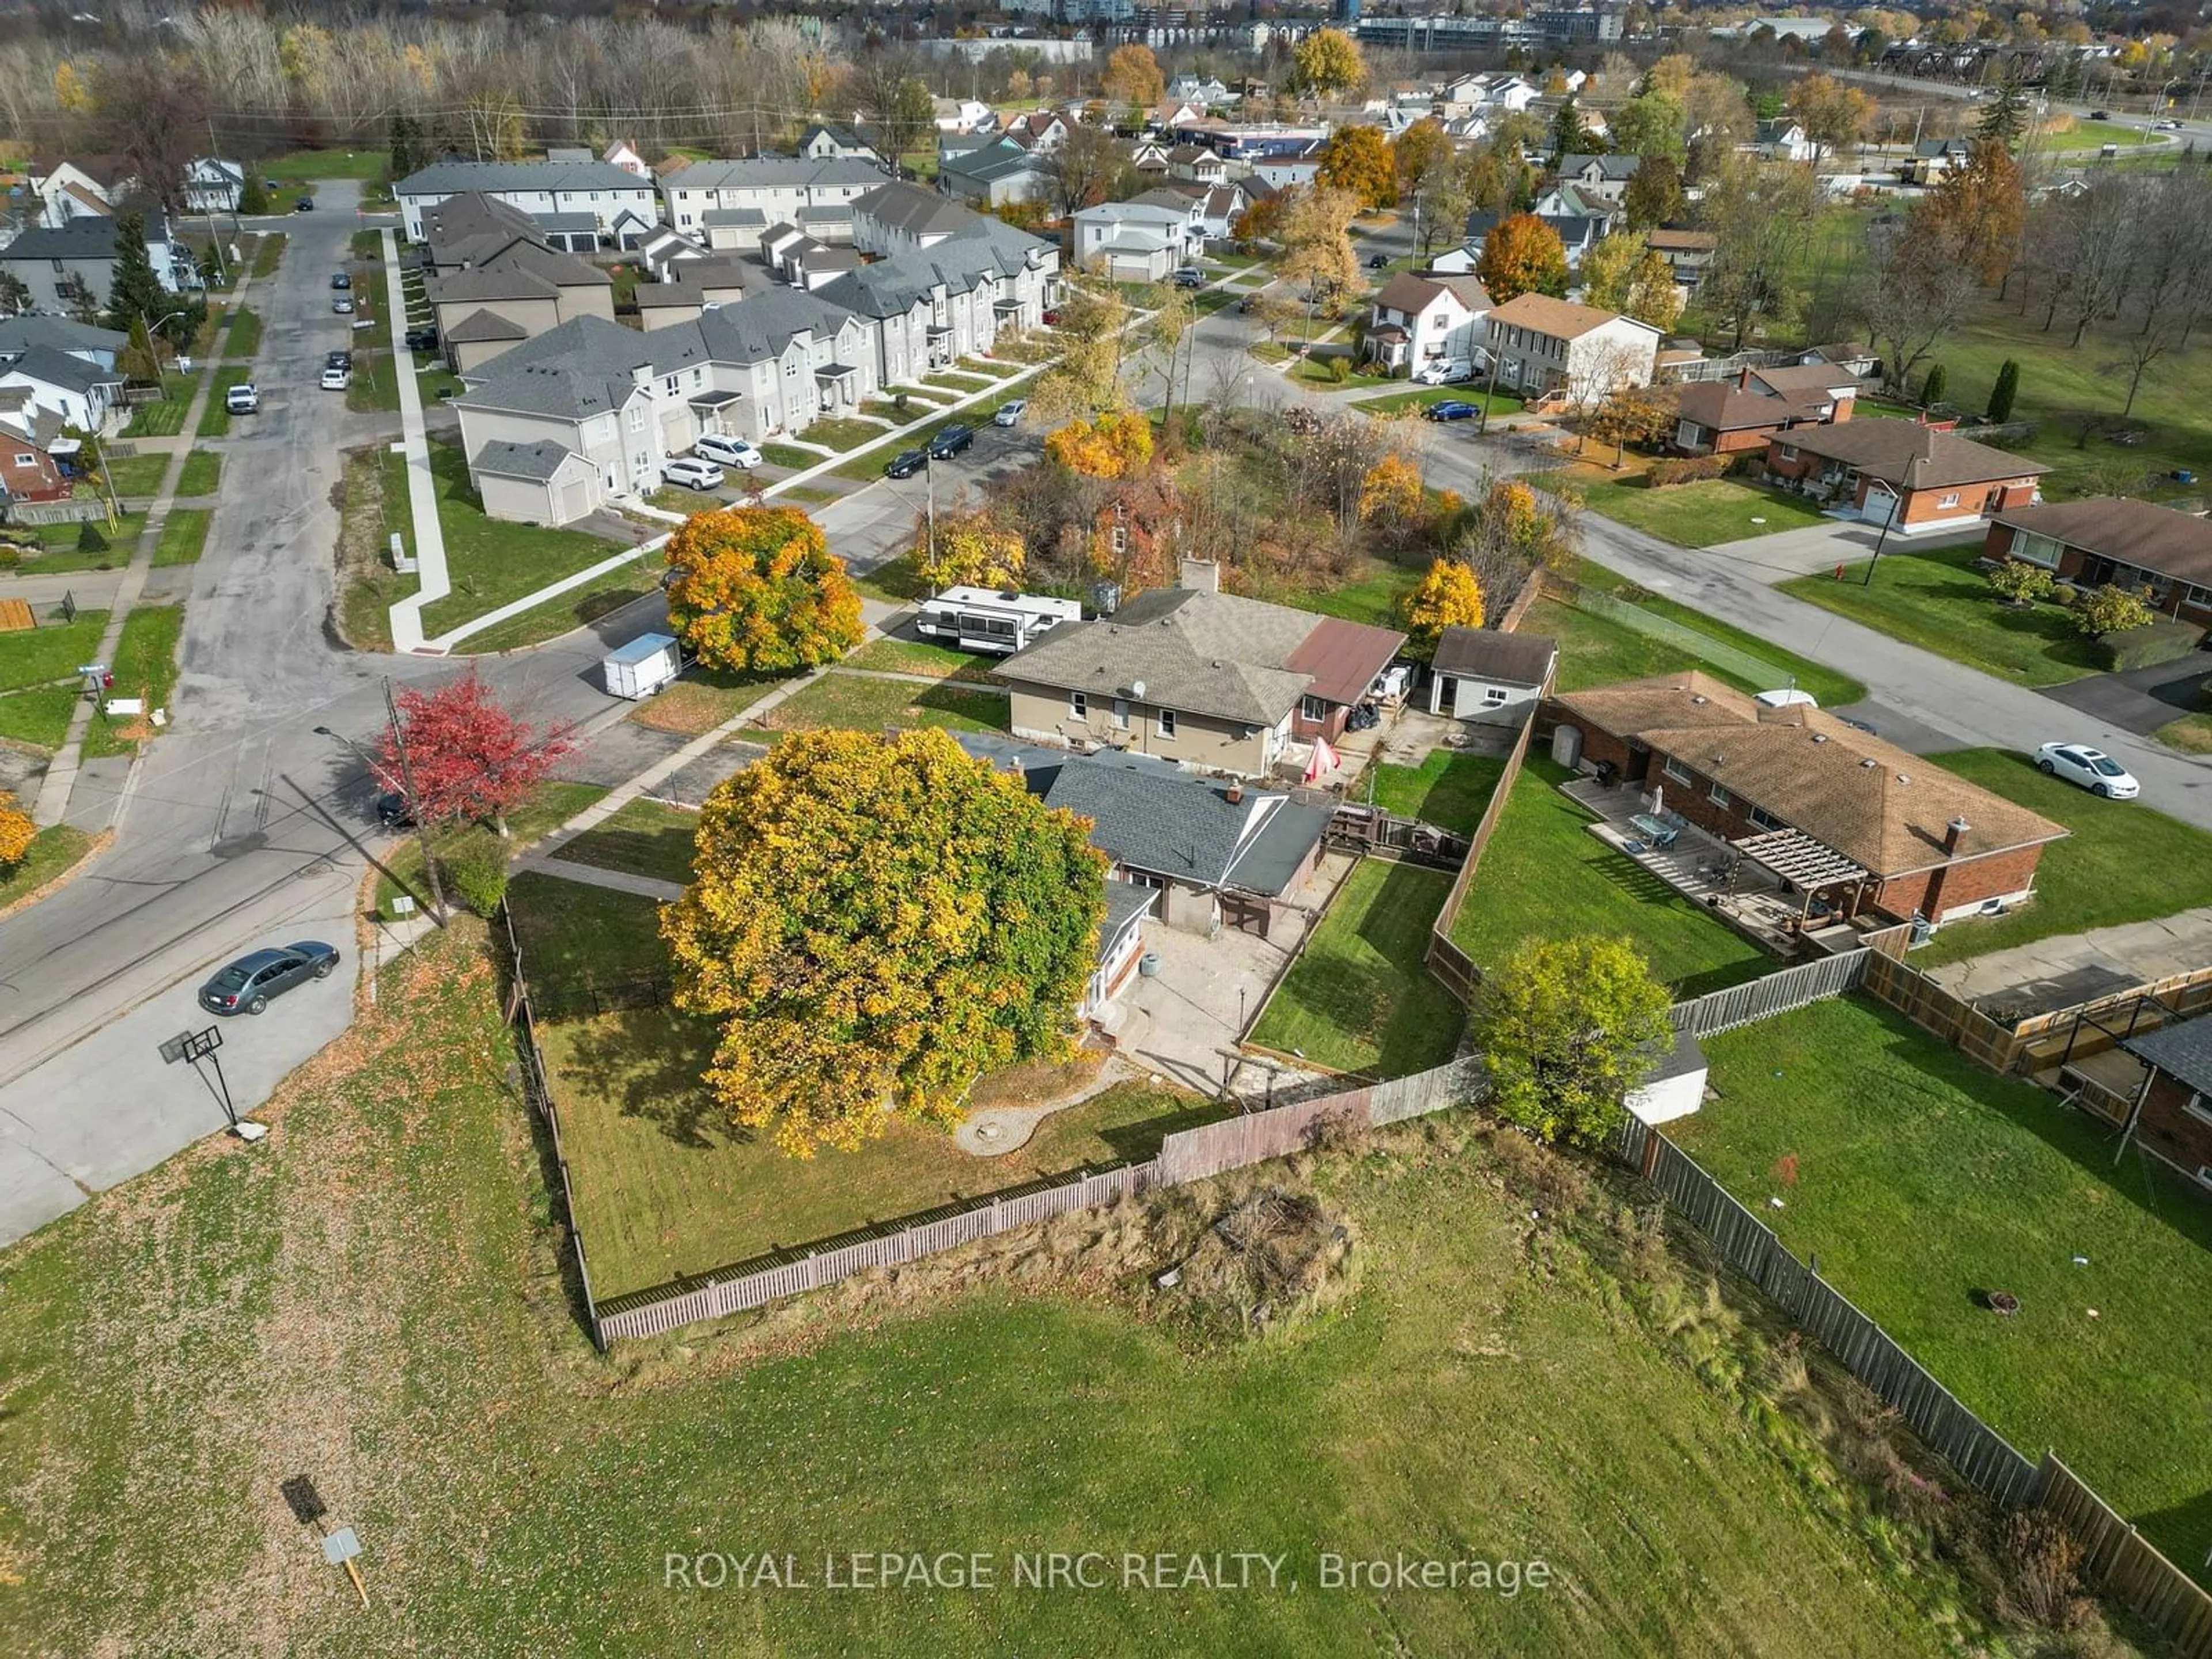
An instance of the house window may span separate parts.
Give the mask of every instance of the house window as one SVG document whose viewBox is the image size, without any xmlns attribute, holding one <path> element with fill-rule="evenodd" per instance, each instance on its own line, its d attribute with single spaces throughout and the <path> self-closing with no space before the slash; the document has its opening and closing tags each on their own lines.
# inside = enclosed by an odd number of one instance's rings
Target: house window
<svg viewBox="0 0 2212 1659">
<path fill-rule="evenodd" d="M 1764 810 L 1754 806 L 1748 811 L 1748 821 L 1754 829 L 1765 832 L 1772 832 L 1781 830 L 1786 827 L 1784 822 Z"/>
<path fill-rule="evenodd" d="M 1091 699 L 1085 696 L 1079 691 L 1072 691 L 1067 694 L 1067 717 L 1072 720 L 1086 720 L 1091 718 Z"/>
<path fill-rule="evenodd" d="M 1799 459 L 1799 451 L 1796 446 L 1784 444 L 1779 447 L 1778 459 L 1784 463 L 1794 463 Z"/>
<path fill-rule="evenodd" d="M 1484 700 L 1485 707 L 1494 708 L 1504 706 L 1510 699 L 1510 691 L 1505 688 L 1495 686 L 1485 687 Z"/>
<path fill-rule="evenodd" d="M 32 467 L 36 465 L 36 459 L 34 455 L 27 453 L 18 453 L 14 458 L 14 464 L 19 467 Z"/>
<path fill-rule="evenodd" d="M 1301 700 L 1299 713 L 1302 719 L 1309 722 L 1319 723 L 1327 719 L 1328 707 L 1321 698 L 1312 696 L 1304 696 Z"/>
<path fill-rule="evenodd" d="M 1694 775 L 1688 767 L 1669 756 L 1665 761 L 1662 769 L 1664 775 L 1673 781 L 1687 785 L 1694 781 Z"/>
<path fill-rule="evenodd" d="M 2189 606 L 2203 609 L 2212 608 L 2212 589 L 2192 585 L 2186 589 L 2185 602 Z"/>
<path fill-rule="evenodd" d="M 1177 716 L 1176 711 L 1163 708 L 1157 712 L 1158 733 L 1162 738 L 1174 739 L 1177 735 Z"/>
<path fill-rule="evenodd" d="M 2056 538 L 2016 530 L 2009 549 L 2009 557 L 2048 569 L 2056 569 L 2063 545 Z"/>
<path fill-rule="evenodd" d="M 642 405 L 633 404 L 628 411 L 628 424 L 630 430 L 635 432 L 642 430 L 644 426 L 644 409 Z"/>
<path fill-rule="evenodd" d="M 1960 502 L 1960 492 L 1953 491 L 1943 494 L 1939 499 L 1939 508 L 1956 507 Z"/>
<path fill-rule="evenodd" d="M 2185 1109 L 2188 1114 L 2202 1121 L 2212 1124 L 2212 1102 L 2208 1102 L 2203 1092 L 2195 1092 L 2185 1104 Z"/>
<path fill-rule="evenodd" d="M 1709 799 L 1712 804 L 1725 809 L 1734 805 L 1734 798 L 1728 790 L 1716 782 L 1709 788 Z"/>
<path fill-rule="evenodd" d="M 1127 730 L 1129 726 L 1129 706 L 1127 700 L 1117 696 L 1114 701 L 1112 720 L 1115 728 L 1118 730 Z"/>
</svg>

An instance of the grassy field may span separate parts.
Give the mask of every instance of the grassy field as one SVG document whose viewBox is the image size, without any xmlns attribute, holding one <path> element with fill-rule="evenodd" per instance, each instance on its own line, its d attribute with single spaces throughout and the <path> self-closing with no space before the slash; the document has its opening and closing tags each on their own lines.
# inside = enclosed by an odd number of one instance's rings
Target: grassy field
<svg viewBox="0 0 2212 1659">
<path fill-rule="evenodd" d="M 12 866 L 0 867 L 0 908 L 14 904 L 70 869 L 90 852 L 95 838 L 72 826 L 61 824 L 38 830 L 26 855 Z M 4 1266 L 0 1266 L 0 1284 L 5 1284 L 7 1276 Z"/>
<path fill-rule="evenodd" d="M 1201 1652 L 1226 1658 L 1401 1652 L 1936 1656 L 1949 1585 L 1887 1566 L 1861 1532 L 1830 1462 L 1785 1462 L 1753 1413 L 1626 1312 L 1601 1224 L 1536 1230 L 1488 1145 L 1396 1138 L 1397 1157 L 1319 1164 L 1320 1191 L 1354 1229 L 1364 1288 L 1294 1342 L 1196 1345 L 1132 1310 L 1143 1291 L 1082 1290 L 1018 1238 L 1028 1289 L 961 1259 L 713 1331 L 594 1357 L 570 1320 L 541 1145 L 504 1075 L 508 1048 L 478 930 L 466 925 L 395 962 L 345 1042 L 281 1087 L 260 1147 L 211 1139 L 0 1255 L 0 1343 L 12 1382 L 0 1478 L 13 1493 L 0 1620 L 53 1652 L 600 1653 L 909 1652 L 922 1629 L 932 1653 Z M 751 1538 L 818 1565 L 826 1550 L 994 1551 L 1008 1580 L 1012 1551 L 1290 1552 L 1304 1594 L 905 1590 L 890 1595 L 696 1593 L 665 1587 L 667 1552 L 745 1547 Z M 1519 1593 L 1317 1588 L 1316 1551 L 1384 1557 L 1543 1559 L 1554 1582 Z M 300 1473 L 363 1539 L 370 1607 L 359 1609 L 276 1490 Z M 222 1549 L 179 1547 L 216 1515 L 227 1517 Z M 1101 1282 L 1139 1284 L 1109 1257 Z"/>
<path fill-rule="evenodd" d="M 650 799 L 640 799 L 627 802 L 605 822 L 562 844 L 556 856 L 591 866 L 687 885 L 692 878 L 697 813 Z"/>
<path fill-rule="evenodd" d="M 581 532 L 544 528 L 489 519 L 469 482 L 465 459 L 455 444 L 434 442 L 429 447 L 438 512 L 445 538 L 453 592 L 422 609 L 425 634 L 434 638 L 465 623 L 620 552 L 620 544 Z M 572 610 L 581 600 L 573 592 L 550 603 Z M 478 651 L 494 648 L 473 639 L 470 647 Z M 617 573 L 635 581 L 635 572 Z"/>
<path fill-rule="evenodd" d="M 2036 872 L 2034 901 L 2003 917 L 1966 920 L 1945 927 L 1911 957 L 1916 967 L 1955 960 L 2045 938 L 2165 916 L 2181 909 L 2212 904 L 2212 836 L 2142 803 L 2101 800 L 2070 783 L 2039 774 L 2027 756 L 1995 749 L 1947 752 L 1939 757 L 1944 768 L 2063 825 L 2072 833 L 2045 848 Z"/>
<path fill-rule="evenodd" d="M 1829 577 L 1799 577 L 1778 584 L 1782 591 L 1869 626 L 1893 637 L 2015 684 L 2033 687 L 2062 684 L 2100 671 L 2093 643 L 2077 630 L 2068 611 L 2048 602 L 2018 610 L 2002 604 L 1973 567 L 1981 550 L 1978 543 L 1964 547 L 1891 549 L 1884 553 L 1871 586 L 1862 585 L 1868 562 L 1847 564 L 1843 581 Z"/>
<path fill-rule="evenodd" d="M 400 406 L 397 377 L 400 372 L 414 373 L 410 356 L 403 372 L 400 362 L 389 349 L 379 349 L 356 353 L 353 372 L 345 393 L 346 407 L 354 413 L 396 413 Z"/>
<path fill-rule="evenodd" d="M 1418 584 L 1422 574 L 1419 569 L 1373 559 L 1360 575 L 1325 591 L 1301 591 L 1273 596 L 1277 601 L 1305 611 L 1376 626 L 1395 629 L 1399 626 L 1399 602 Z"/>
<path fill-rule="evenodd" d="M 386 151 L 374 149 L 313 149 L 293 151 L 264 162 L 261 168 L 264 177 L 273 185 L 280 181 L 288 185 L 321 179 L 351 179 L 367 181 L 380 179 L 389 168 L 389 156 Z"/>
<path fill-rule="evenodd" d="M 1371 803 L 1401 817 L 1412 817 L 1463 835 L 1472 835 L 1486 807 L 1504 765 L 1502 758 L 1438 750 L 1417 768 L 1384 763 L 1373 769 Z"/>
<path fill-rule="evenodd" d="M 1607 478 L 1571 478 L 1583 492 L 1589 510 L 1680 546 L 1699 548 L 1817 525 L 1824 520 L 1820 508 L 1807 498 L 1767 486 L 1730 479 L 1713 479 L 1659 489 Z"/>
<path fill-rule="evenodd" d="M 151 562 L 155 568 L 195 563 L 204 552 L 212 519 L 212 509 L 177 507 L 171 510 L 165 522 Z"/>
<path fill-rule="evenodd" d="M 143 698 L 148 712 L 168 706 L 176 676 L 176 656 L 181 634 L 183 611 L 180 605 L 137 605 L 125 619 L 112 665 L 115 683 L 112 696 Z M 103 713 L 95 716 L 86 732 L 82 751 L 86 758 L 133 753 L 137 743 L 152 738 L 155 730 L 145 718 L 111 717 Z"/>
<path fill-rule="evenodd" d="M 2049 1446 L 2184 1568 L 2202 1571 L 2206 1524 L 2212 1516 L 2212 1446 L 2200 1432 L 2212 1336 L 2198 1311 L 2212 1303 L 2212 1209 L 2190 1185 L 2140 1152 L 2114 1168 L 2112 1133 L 2030 1085 L 1991 1075 L 1886 1009 L 1855 999 L 1815 1005 L 1705 1042 L 1717 1099 L 1679 1126 L 1680 1143 L 1800 1255 L 1818 1251 L 1822 1275 L 2030 1458 Z M 2020 1297 L 2020 1315 L 2000 1319 L 1980 1302 L 1995 1289 Z"/>
<path fill-rule="evenodd" d="M 1663 595 L 1646 591 L 1626 577 L 1586 558 L 1577 562 L 1573 575 L 1579 588 L 1594 588 L 1632 604 L 1658 618 L 1694 630 L 1720 647 L 1734 647 L 1782 672 L 1794 685 L 1812 694 L 1823 707 L 1834 708 L 1857 702 L 1868 695 L 1864 684 L 1844 674 L 1793 653 L 1752 633 Z M 1680 666 L 1680 649 L 1664 641 L 1654 641 L 1678 659 L 1669 667 Z M 1746 684 L 1753 691 L 1779 689 L 1779 684 Z M 1626 628 L 1608 617 L 1591 618 L 1613 627 Z M 1699 657 L 1709 669 L 1716 665 Z"/>
<path fill-rule="evenodd" d="M 1255 1043 L 1339 1071 L 1393 1078 L 1427 1069 L 1451 1059 L 1464 1022 L 1463 1007 L 1424 967 L 1430 934 L 1451 882 L 1448 872 L 1369 858 L 1356 866 L 1299 959 L 1276 991 L 1251 1036 Z"/>
<path fill-rule="evenodd" d="M 1518 412 L 1522 406 L 1521 401 L 1506 394 L 1486 392 L 1471 383 L 1462 386 L 1449 386 L 1404 391 L 1383 396 L 1357 400 L 1354 406 L 1372 415 L 1395 415 L 1448 401 L 1464 401 L 1480 408 L 1486 404 L 1492 416 Z"/>
<path fill-rule="evenodd" d="M 74 681 L 70 684 L 35 688 L 0 694 L 0 737 L 45 750 L 58 749 L 65 738 L 69 722 L 82 694 Z"/>
<path fill-rule="evenodd" d="M 223 349 L 224 356 L 232 359 L 250 360 L 258 355 L 262 335 L 262 323 L 257 313 L 250 308 L 241 308 L 231 314 Z"/>
<path fill-rule="evenodd" d="M 1010 716 L 1005 691 L 950 684 L 930 687 L 831 671 L 769 713 L 761 724 L 769 730 L 846 728 L 872 732 L 890 727 L 933 726 L 957 731 L 1006 731 Z"/>
<path fill-rule="evenodd" d="M 180 433 L 198 376 L 168 372 L 163 377 L 164 398 L 138 404 L 119 435 L 123 440 L 174 436 Z"/>
<path fill-rule="evenodd" d="M 219 438 L 229 435 L 233 418 L 226 406 L 226 397 L 230 387 L 249 382 L 254 379 L 252 368 L 243 365 L 225 365 L 216 369 L 211 388 L 198 424 L 198 435 L 203 438 Z"/>
<path fill-rule="evenodd" d="M 73 622 L 64 623 L 56 615 L 41 619 L 41 625 L 33 629 L 0 632 L 0 690 L 10 690 L 66 679 L 75 684 L 75 668 L 92 659 L 107 623 L 107 611 L 80 610 Z"/>
<path fill-rule="evenodd" d="M 716 1026 L 667 1011 L 631 1012 L 548 1026 L 542 1036 L 598 1295 L 617 1296 L 774 1252 L 801 1247 L 1036 1180 L 1147 1158 L 1165 1133 L 1219 1117 L 1221 1107 L 1143 1082 L 1124 1085 L 1046 1119 L 1027 1145 L 1003 1157 L 981 1158 L 958 1149 L 945 1129 L 893 1117 L 882 1135 L 858 1152 L 793 1161 L 763 1138 L 734 1126 L 701 1081 L 715 1047 Z"/>
<path fill-rule="evenodd" d="M 1555 787 L 1573 775 L 1534 754 L 1526 763 L 1456 920 L 1451 938 L 1486 969 L 1504 960 L 1528 938 L 1589 933 L 1628 939 L 1645 952 L 1656 974 L 1684 1000 L 1761 975 L 1780 964 L 1625 855 L 1605 846 L 1584 830 L 1591 817 Z"/>
</svg>

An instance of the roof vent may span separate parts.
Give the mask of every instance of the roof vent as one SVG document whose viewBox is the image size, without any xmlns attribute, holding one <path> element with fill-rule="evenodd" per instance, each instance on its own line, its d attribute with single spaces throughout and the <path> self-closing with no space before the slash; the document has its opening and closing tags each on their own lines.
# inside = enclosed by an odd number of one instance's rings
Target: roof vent
<svg viewBox="0 0 2212 1659">
<path fill-rule="evenodd" d="M 1870 757 L 1862 760 L 1861 764 L 1863 769 L 1875 769 L 1878 766 L 1878 762 Z"/>
<path fill-rule="evenodd" d="M 1909 784 L 1910 779 L 1908 775 L 1899 772 L 1896 775 L 1896 781 L 1900 785 Z"/>
<path fill-rule="evenodd" d="M 1701 694 L 1693 696 L 1691 700 L 1694 705 L 1701 706 L 1706 703 L 1707 698 Z"/>
<path fill-rule="evenodd" d="M 1827 735 L 1821 733 L 1816 733 L 1813 735 L 1812 741 L 1816 744 L 1824 744 L 1829 740 Z"/>
</svg>

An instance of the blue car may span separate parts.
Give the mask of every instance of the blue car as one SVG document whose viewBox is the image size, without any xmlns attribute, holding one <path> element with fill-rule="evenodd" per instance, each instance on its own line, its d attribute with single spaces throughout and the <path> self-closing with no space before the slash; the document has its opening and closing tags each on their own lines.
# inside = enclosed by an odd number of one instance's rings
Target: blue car
<svg viewBox="0 0 2212 1659">
<path fill-rule="evenodd" d="M 1472 417 L 1480 413 L 1478 406 L 1463 399 L 1449 399 L 1437 402 L 1427 406 L 1423 412 L 1426 419 L 1440 422 L 1461 420 Z"/>
<path fill-rule="evenodd" d="M 201 1006 L 216 1015 L 261 1014 L 273 998 L 311 979 L 326 979 L 339 963 L 337 949 L 321 941 L 306 940 L 283 947 L 254 951 L 228 964 L 201 988 L 198 997 Z"/>
</svg>

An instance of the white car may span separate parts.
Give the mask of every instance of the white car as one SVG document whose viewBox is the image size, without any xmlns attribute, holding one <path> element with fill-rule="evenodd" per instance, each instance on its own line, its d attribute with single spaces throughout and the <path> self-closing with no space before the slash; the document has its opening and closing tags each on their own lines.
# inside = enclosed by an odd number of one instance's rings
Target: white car
<svg viewBox="0 0 2212 1659">
<path fill-rule="evenodd" d="M 325 368 L 320 377 L 320 388 L 326 391 L 345 391 L 349 387 L 350 370 L 343 367 L 333 366 Z"/>
<path fill-rule="evenodd" d="M 759 450 L 748 441 L 711 433 L 700 437 L 693 446 L 694 454 L 713 463 L 750 470 L 761 465 L 763 459 Z"/>
<path fill-rule="evenodd" d="M 1017 425 L 1026 409 L 1026 399 L 1017 398 L 1001 405 L 993 416 L 994 425 L 1010 428 Z"/>
<path fill-rule="evenodd" d="M 346 295 L 341 294 L 333 299 L 331 307 L 333 313 L 343 315 L 349 315 L 355 311 L 353 300 Z"/>
<path fill-rule="evenodd" d="M 708 491 L 720 487 L 726 481 L 726 475 L 722 468 L 708 461 L 686 457 L 671 460 L 663 467 L 663 476 L 670 483 L 685 485 L 696 491 Z"/>
<path fill-rule="evenodd" d="M 258 412 L 258 388 L 253 382 L 248 381 L 229 386 L 226 392 L 226 410 L 230 414 Z"/>
<path fill-rule="evenodd" d="M 2036 753 L 2036 764 L 2042 773 L 2067 779 L 2101 797 L 2120 799 L 2134 799 L 2140 793 L 2140 782 L 2120 764 L 2096 749 L 2081 744 L 2054 742 L 2042 745 Z"/>
</svg>

